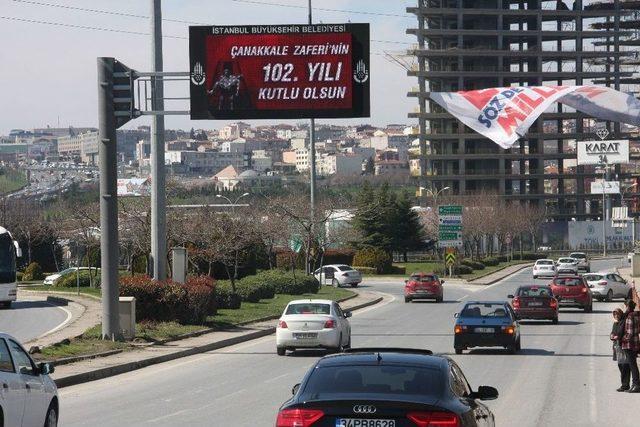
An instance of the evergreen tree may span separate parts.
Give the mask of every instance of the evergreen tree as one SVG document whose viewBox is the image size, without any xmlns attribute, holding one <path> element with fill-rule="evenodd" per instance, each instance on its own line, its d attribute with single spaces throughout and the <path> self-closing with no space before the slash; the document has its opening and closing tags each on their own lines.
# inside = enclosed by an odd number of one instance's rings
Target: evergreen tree
<svg viewBox="0 0 640 427">
<path fill-rule="evenodd" d="M 397 199 L 395 203 L 395 216 L 391 221 L 394 230 L 393 241 L 393 249 L 398 252 L 402 253 L 406 263 L 406 255 L 408 251 L 419 249 L 423 244 L 425 233 L 417 213 L 411 209 L 411 198 L 407 192 L 403 191 Z"/>
<path fill-rule="evenodd" d="M 365 182 L 360 192 L 357 197 L 357 207 L 353 221 L 353 226 L 362 233 L 362 237 L 359 242 L 355 242 L 359 248 L 372 247 L 382 248 L 388 250 L 392 241 L 388 238 L 385 214 L 385 210 L 379 201 L 385 197 L 385 190 L 388 194 L 388 189 L 381 189 L 379 193 L 375 194 L 369 183 Z"/>
<path fill-rule="evenodd" d="M 373 158 L 370 157 L 366 159 L 364 169 L 364 174 L 369 175 L 373 175 L 375 172 L 375 164 Z"/>
</svg>

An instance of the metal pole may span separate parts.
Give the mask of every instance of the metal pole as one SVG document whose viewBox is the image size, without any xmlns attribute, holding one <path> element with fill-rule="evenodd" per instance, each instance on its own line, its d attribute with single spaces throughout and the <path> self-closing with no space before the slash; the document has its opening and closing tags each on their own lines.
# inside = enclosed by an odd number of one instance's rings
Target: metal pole
<svg viewBox="0 0 640 427">
<path fill-rule="evenodd" d="M 606 167 L 606 163 L 604 166 L 602 182 L 602 221 L 603 221 L 602 225 L 603 247 L 603 256 L 607 257 L 606 256 L 607 245 L 606 242 L 606 216 L 607 214 L 606 210 L 605 193 L 605 187 Z"/>
<path fill-rule="evenodd" d="M 101 279 L 102 295 L 102 338 L 112 340 L 121 339 L 118 311 L 119 288 L 118 279 L 118 231 L 117 200 L 117 159 L 116 126 L 114 111 L 113 92 L 113 74 L 115 59 L 101 57 L 97 59 L 99 123 L 100 210 Z"/>
<path fill-rule="evenodd" d="M 166 280 L 166 204 L 165 181 L 165 156 L 164 135 L 165 127 L 163 115 L 154 115 L 152 119 L 151 134 L 151 172 L 152 178 L 151 201 L 151 257 L 153 268 L 153 277 L 157 280 Z M 152 72 L 163 72 L 161 0 L 151 0 L 152 63 Z M 152 111 L 164 111 L 163 92 L 163 77 L 151 77 Z"/>
<path fill-rule="evenodd" d="M 311 227 L 311 234 L 313 237 L 314 227 L 316 203 L 316 160 L 315 137 L 315 118 L 310 118 L 310 128 L 309 137 L 310 142 L 309 146 L 310 150 L 310 205 Z M 308 24 L 312 26 L 312 0 L 308 0 Z M 306 272 L 310 273 L 312 269 L 311 269 L 310 265 L 306 265 Z M 312 250 L 308 246 L 307 251 Z"/>
</svg>

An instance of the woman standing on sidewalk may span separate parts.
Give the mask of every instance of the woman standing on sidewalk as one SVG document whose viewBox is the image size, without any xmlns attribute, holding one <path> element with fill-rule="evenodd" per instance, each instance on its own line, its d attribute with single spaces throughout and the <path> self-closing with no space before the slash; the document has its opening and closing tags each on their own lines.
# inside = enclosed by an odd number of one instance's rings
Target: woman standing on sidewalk
<svg viewBox="0 0 640 427">
<path fill-rule="evenodd" d="M 624 329 L 621 340 L 622 353 L 627 360 L 627 364 L 623 365 L 622 375 L 623 379 L 623 384 L 629 384 L 629 377 L 631 377 L 631 387 L 626 391 L 630 393 L 640 393 L 640 374 L 637 363 L 637 356 L 640 349 L 640 312 L 635 311 L 635 302 L 628 299 L 625 303 L 626 308 L 624 322 L 623 321 Z"/>
<path fill-rule="evenodd" d="M 629 377 L 625 377 L 625 365 L 627 365 L 624 354 L 622 353 L 621 340 L 624 333 L 624 329 L 625 317 L 623 311 L 619 308 L 617 308 L 612 312 L 614 320 L 611 333 L 610 338 L 613 343 L 613 360 L 617 362 L 621 377 L 621 386 L 616 390 L 619 392 L 623 392 L 629 390 Z"/>
</svg>

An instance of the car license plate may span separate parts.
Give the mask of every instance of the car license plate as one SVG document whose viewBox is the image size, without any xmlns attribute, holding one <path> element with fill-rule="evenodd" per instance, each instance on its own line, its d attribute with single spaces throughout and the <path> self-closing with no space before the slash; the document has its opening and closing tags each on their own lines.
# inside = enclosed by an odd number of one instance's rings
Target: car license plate
<svg viewBox="0 0 640 427">
<path fill-rule="evenodd" d="M 373 419 L 345 419 L 337 418 L 335 426 L 338 427 L 395 427 L 396 425 L 395 420 Z"/>
<path fill-rule="evenodd" d="M 480 333 L 493 333 L 494 331 L 494 329 L 492 328 L 475 328 L 475 332 Z"/>
<path fill-rule="evenodd" d="M 539 307 L 543 305 L 542 302 L 531 302 L 530 301 L 529 306 L 534 307 Z"/>
<path fill-rule="evenodd" d="M 296 339 L 310 339 L 317 338 L 317 333 L 294 333 L 293 336 Z"/>
</svg>

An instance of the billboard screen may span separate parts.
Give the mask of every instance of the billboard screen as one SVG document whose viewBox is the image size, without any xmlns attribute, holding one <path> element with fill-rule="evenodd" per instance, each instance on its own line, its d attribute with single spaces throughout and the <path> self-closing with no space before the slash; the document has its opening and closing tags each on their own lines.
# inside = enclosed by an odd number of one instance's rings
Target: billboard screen
<svg viewBox="0 0 640 427">
<path fill-rule="evenodd" d="M 321 24 L 312 25 L 224 26 L 190 26 L 190 76 L 191 119 L 276 119 L 369 117 L 370 69 L 368 24 Z"/>
<path fill-rule="evenodd" d="M 577 142 L 577 159 L 578 165 L 594 165 L 606 163 L 607 164 L 624 164 L 629 163 L 629 140 L 604 140 L 602 141 L 581 141 Z"/>
</svg>

